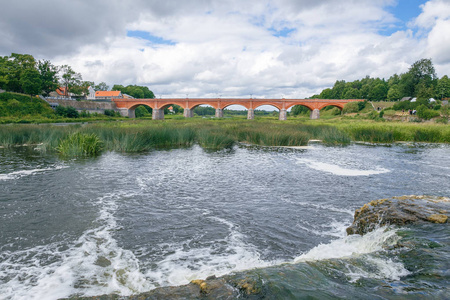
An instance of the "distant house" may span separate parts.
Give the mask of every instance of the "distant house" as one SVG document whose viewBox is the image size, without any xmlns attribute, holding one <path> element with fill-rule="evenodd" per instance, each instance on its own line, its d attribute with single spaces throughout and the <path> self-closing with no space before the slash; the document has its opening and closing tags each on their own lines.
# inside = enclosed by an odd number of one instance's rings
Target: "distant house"
<svg viewBox="0 0 450 300">
<path fill-rule="evenodd" d="M 96 91 L 95 94 L 95 100 L 110 100 L 118 98 L 123 98 L 123 96 L 121 92 L 119 91 Z"/>
<path fill-rule="evenodd" d="M 89 94 L 87 98 L 88 100 L 105 101 L 112 101 L 112 99 L 116 99 L 120 98 L 127 99 L 133 99 L 135 98 L 129 95 L 125 94 L 124 94 L 120 91 L 95 91 L 91 86 L 88 88 Z"/>
<path fill-rule="evenodd" d="M 416 102 L 417 101 L 417 97 L 416 99 L 415 97 L 411 99 L 410 102 Z"/>
<path fill-rule="evenodd" d="M 399 101 L 410 101 L 411 99 L 411 97 L 404 97 Z"/>
<path fill-rule="evenodd" d="M 66 87 L 58 87 L 56 90 L 49 93 L 49 97 L 48 98 L 58 99 L 73 100 L 73 98 L 71 97 L 76 96 L 72 93 L 66 93 Z"/>
<path fill-rule="evenodd" d="M 87 100 L 95 100 L 95 94 L 96 92 L 91 85 L 90 87 L 89 85 L 88 89 L 88 93 Z"/>
</svg>

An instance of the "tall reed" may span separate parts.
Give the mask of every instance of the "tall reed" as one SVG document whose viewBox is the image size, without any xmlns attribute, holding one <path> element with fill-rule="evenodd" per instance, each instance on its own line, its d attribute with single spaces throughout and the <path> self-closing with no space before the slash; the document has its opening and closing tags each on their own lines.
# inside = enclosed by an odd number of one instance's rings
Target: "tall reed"
<svg viewBox="0 0 450 300">
<path fill-rule="evenodd" d="M 99 154 L 102 150 L 102 143 L 98 136 L 94 134 L 89 134 L 78 132 L 74 132 L 76 133 L 71 134 L 64 139 L 60 140 L 58 147 L 56 148 L 57 152 L 64 156 L 68 157 L 81 156 L 95 156 Z"/>
</svg>

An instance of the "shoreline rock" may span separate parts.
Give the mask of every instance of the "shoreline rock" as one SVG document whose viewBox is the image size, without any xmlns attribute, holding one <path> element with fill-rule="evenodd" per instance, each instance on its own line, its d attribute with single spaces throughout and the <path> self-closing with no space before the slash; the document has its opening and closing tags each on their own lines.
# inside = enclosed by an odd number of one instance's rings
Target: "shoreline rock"
<svg viewBox="0 0 450 300">
<path fill-rule="evenodd" d="M 358 234 L 362 235 L 375 229 L 380 226 L 387 225 L 398 225 L 400 226 L 409 224 L 432 223 L 438 223 L 440 224 L 449 222 L 450 199 L 446 197 L 422 196 L 411 195 L 409 196 L 394 197 L 390 199 L 383 199 L 371 201 L 355 211 L 354 220 L 351 226 L 347 228 L 347 235 Z"/>
</svg>

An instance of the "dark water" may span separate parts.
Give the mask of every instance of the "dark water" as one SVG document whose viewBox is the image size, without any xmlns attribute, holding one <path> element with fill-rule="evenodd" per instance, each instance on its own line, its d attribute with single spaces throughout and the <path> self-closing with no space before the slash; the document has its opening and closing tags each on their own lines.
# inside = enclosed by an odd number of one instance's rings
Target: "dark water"
<svg viewBox="0 0 450 300">
<path fill-rule="evenodd" d="M 441 145 L 399 145 L 388 147 L 357 145 L 342 148 L 314 145 L 303 150 L 235 147 L 232 151 L 206 152 L 199 147 L 153 152 L 136 155 L 107 153 L 98 158 L 67 161 L 26 148 L 0 149 L 0 299 L 55 299 L 72 295 L 98 295 L 112 292 L 124 295 L 147 291 L 160 286 L 185 284 L 194 279 L 256 268 L 255 273 L 278 286 L 271 295 L 276 298 L 297 298 L 307 295 L 319 298 L 334 297 L 354 298 L 435 297 L 444 299 L 448 297 L 450 247 L 448 225 L 426 226 L 386 230 L 382 229 L 363 237 L 346 237 L 345 228 L 352 222 L 354 210 L 371 200 L 403 195 L 425 195 L 450 196 L 450 147 Z M 409 241 L 410 248 L 388 248 L 399 241 Z M 294 263 L 283 268 L 284 275 L 280 275 L 279 264 Z"/>
</svg>

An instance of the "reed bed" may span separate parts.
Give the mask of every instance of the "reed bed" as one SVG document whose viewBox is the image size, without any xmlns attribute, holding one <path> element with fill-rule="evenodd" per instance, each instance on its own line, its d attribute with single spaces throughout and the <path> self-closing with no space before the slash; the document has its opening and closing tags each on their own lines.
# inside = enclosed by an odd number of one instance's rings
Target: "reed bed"
<svg viewBox="0 0 450 300">
<path fill-rule="evenodd" d="M 256 120 L 252 121 L 235 119 L 230 120 L 218 119 L 209 120 L 201 119 L 175 119 L 163 121 L 144 121 L 106 122 L 91 124 L 81 124 L 65 126 L 47 125 L 0 125 L 0 146 L 7 147 L 25 144 L 29 145 L 40 144 L 40 149 L 62 153 L 66 156 L 83 156 L 96 155 L 102 151 L 133 152 L 140 152 L 163 148 L 189 147 L 196 143 L 206 149 L 217 150 L 231 147 L 239 142 L 265 146 L 302 146 L 307 144 L 310 139 L 320 139 L 327 145 L 346 145 L 353 141 L 361 141 L 375 143 L 389 143 L 397 141 L 429 142 L 450 143 L 450 126 L 443 124 L 426 124 L 349 121 L 331 122 L 326 120 L 317 122 L 292 120 L 285 122 L 274 120 Z M 102 145 L 96 151 L 82 148 L 82 143 L 92 143 L 96 145 Z"/>
</svg>

